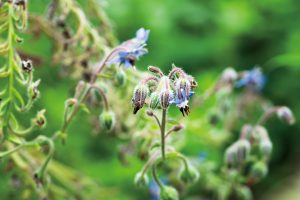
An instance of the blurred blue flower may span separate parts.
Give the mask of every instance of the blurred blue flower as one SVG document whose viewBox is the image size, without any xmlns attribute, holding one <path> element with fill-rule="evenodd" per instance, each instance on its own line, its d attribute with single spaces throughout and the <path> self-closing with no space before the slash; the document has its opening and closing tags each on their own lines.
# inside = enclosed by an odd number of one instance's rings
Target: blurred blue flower
<svg viewBox="0 0 300 200">
<path fill-rule="evenodd" d="M 148 51 L 145 47 L 146 43 L 147 39 L 148 41 L 149 33 L 150 31 L 143 28 L 140 28 L 136 33 L 136 37 L 124 42 L 118 47 L 115 49 L 120 49 L 116 55 L 110 60 L 109 59 L 108 64 L 117 64 L 122 65 L 126 68 L 134 67 L 135 66 L 135 62 L 143 55 L 149 52 Z"/>
<path fill-rule="evenodd" d="M 200 161 L 201 162 L 205 161 L 206 160 L 208 155 L 207 151 L 201 151 L 198 156 L 198 158 Z"/>
<path fill-rule="evenodd" d="M 236 83 L 236 87 L 246 87 L 255 91 L 259 91 L 262 90 L 265 85 L 266 81 L 266 78 L 261 71 L 262 70 L 258 67 L 256 67 L 251 70 L 246 71 L 243 75 L 241 79 Z"/>
</svg>

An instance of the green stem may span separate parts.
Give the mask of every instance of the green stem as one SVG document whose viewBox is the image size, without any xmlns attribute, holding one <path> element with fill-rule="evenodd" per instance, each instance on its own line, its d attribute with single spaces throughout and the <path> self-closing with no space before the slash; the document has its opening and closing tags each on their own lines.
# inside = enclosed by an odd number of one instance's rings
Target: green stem
<svg viewBox="0 0 300 200">
<path fill-rule="evenodd" d="M 165 160 L 165 134 L 166 122 L 166 118 L 167 110 L 165 109 L 163 109 L 162 112 L 161 128 L 161 151 L 163 160 Z"/>
<path fill-rule="evenodd" d="M 163 184 L 158 177 L 156 169 L 156 165 L 155 165 L 153 166 L 152 167 L 152 174 L 153 178 L 161 190 L 162 188 L 163 190 Z"/>
<path fill-rule="evenodd" d="M 106 62 L 109 61 L 110 58 L 119 51 L 126 50 L 126 49 L 122 47 L 119 47 L 112 49 L 110 53 L 104 58 L 96 69 L 93 75 L 89 84 L 89 86 L 85 93 L 83 94 L 81 98 L 75 106 L 74 109 L 67 120 L 64 123 L 61 129 L 53 135 L 52 139 L 54 139 L 54 140 L 60 136 L 62 134 L 64 134 L 68 127 L 70 123 L 75 116 L 78 112 L 81 104 L 82 103 L 85 101 L 89 94 L 91 88 L 92 88 L 96 81 L 99 73 L 103 70 L 106 65 Z M 107 106 L 108 108 L 108 105 Z"/>
<path fill-rule="evenodd" d="M 8 49 L 9 47 L 8 54 L 8 69 L 9 73 L 8 88 L 8 101 L 6 111 L 4 117 L 3 131 L 4 135 L 3 141 L 4 141 L 8 134 L 9 128 L 8 130 L 10 116 L 11 112 L 13 98 L 14 78 L 14 65 L 13 67 L 14 53 L 13 43 L 14 37 L 13 39 L 14 34 L 13 15 L 13 5 L 9 3 L 8 8 Z"/>
<path fill-rule="evenodd" d="M 149 160 L 147 162 L 144 166 L 142 170 L 142 175 L 144 175 L 148 170 L 151 166 L 155 166 L 159 164 L 159 163 L 163 161 L 162 155 L 161 157 L 160 154 L 155 152 L 156 153 L 153 153 Z M 180 159 L 183 163 L 186 169 L 187 167 L 188 169 L 188 161 L 186 157 L 178 152 L 167 152 L 165 158 L 168 159 Z"/>
</svg>

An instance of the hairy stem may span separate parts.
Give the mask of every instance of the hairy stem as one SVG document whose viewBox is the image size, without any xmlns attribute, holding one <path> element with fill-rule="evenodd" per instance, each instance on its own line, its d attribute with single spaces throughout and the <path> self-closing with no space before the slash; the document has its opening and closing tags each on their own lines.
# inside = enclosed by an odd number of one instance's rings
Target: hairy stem
<svg viewBox="0 0 300 200">
<path fill-rule="evenodd" d="M 163 161 L 165 158 L 165 135 L 166 121 L 166 117 L 167 111 L 166 109 L 162 109 L 162 113 L 161 128 L 161 150 Z"/>
</svg>

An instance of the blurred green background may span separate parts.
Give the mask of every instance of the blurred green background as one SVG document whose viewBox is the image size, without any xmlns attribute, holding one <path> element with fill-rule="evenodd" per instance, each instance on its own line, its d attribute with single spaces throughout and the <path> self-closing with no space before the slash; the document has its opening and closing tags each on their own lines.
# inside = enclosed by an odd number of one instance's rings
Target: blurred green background
<svg viewBox="0 0 300 200">
<path fill-rule="evenodd" d="M 300 1 L 294 0 L 254 0 L 250 1 L 236 0 L 213 0 L 209 1 L 199 0 L 107 0 L 104 4 L 117 38 L 122 41 L 132 37 L 138 28 L 143 27 L 151 30 L 148 46 L 149 54 L 141 59 L 137 64 L 138 68 L 144 70 L 149 65 L 160 66 L 166 73 L 173 62 L 196 77 L 200 88 L 208 88 L 212 82 L 224 68 L 231 66 L 239 70 L 249 69 L 257 64 L 261 66 L 268 79 L 267 84 L 262 92 L 263 96 L 270 99 L 277 105 L 287 105 L 293 110 L 297 120 L 300 116 Z M 95 179 L 102 185 L 118 190 L 114 199 L 138 199 L 145 198 L 147 192 L 136 189 L 133 185 L 133 178 L 136 172 L 140 170 L 143 163 L 135 158 L 130 158 L 131 163 L 129 167 L 122 166 L 118 160 L 117 153 L 119 141 L 102 134 L 91 136 L 89 124 L 86 119 L 86 114 L 81 114 L 72 125 L 66 146 L 59 145 L 56 156 L 58 160 Z M 270 165 L 270 176 L 254 187 L 255 199 L 299 199 L 300 177 L 300 150 L 299 146 L 300 136 L 300 128 L 299 123 L 290 127 L 272 119 L 267 125 L 271 139 L 274 144 L 274 151 Z M 75 81 L 62 79 L 58 76 L 60 68 L 52 66 L 48 57 L 36 71 L 36 76 L 44 80 L 41 86 L 42 96 L 36 107 L 41 109 L 46 104 L 48 123 L 47 134 L 52 134 L 60 125 L 60 121 L 56 119 L 63 114 L 64 100 L 71 96 L 70 88 L 74 87 Z M 26 42 L 26 35 L 23 49 L 29 52 L 33 49 L 41 55 L 47 55 L 51 53 L 51 41 L 43 37 L 43 45 L 31 43 L 29 37 Z M 33 0 L 28 2 L 31 12 L 44 13 L 47 1 Z M 196 115 L 203 112 L 202 108 L 191 109 Z M 81 7 L 86 7 L 84 0 L 80 0 Z M 186 147 L 185 152 L 195 152 Z M 7 188 L 1 183 L 2 190 Z M 200 146 L 196 151 L 200 152 L 202 147 Z M 87 16 L 93 14 L 86 12 Z"/>
</svg>

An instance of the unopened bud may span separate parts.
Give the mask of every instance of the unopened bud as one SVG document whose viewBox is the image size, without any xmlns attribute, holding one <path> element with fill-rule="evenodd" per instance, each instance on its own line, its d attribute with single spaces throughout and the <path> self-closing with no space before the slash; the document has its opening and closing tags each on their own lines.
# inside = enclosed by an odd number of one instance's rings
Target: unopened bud
<svg viewBox="0 0 300 200">
<path fill-rule="evenodd" d="M 152 111 L 147 111 L 146 114 L 151 117 L 155 115 L 154 114 Z"/>
<path fill-rule="evenodd" d="M 256 126 L 253 133 L 253 140 L 259 143 L 263 140 L 268 139 L 269 139 L 269 136 L 267 131 L 265 127 L 261 126 Z"/>
<path fill-rule="evenodd" d="M 200 176 L 199 172 L 197 170 L 194 166 L 190 165 L 189 164 L 188 168 L 183 168 L 183 169 L 180 173 L 180 178 L 184 183 L 188 184 L 192 184 L 198 181 L 198 180 Z"/>
<path fill-rule="evenodd" d="M 171 90 L 165 90 L 161 92 L 160 95 L 160 104 L 163 109 L 167 109 L 170 104 L 171 99 L 172 101 L 173 95 L 173 94 Z"/>
<path fill-rule="evenodd" d="M 141 109 L 144 106 L 146 98 L 147 97 L 149 93 L 149 89 L 148 89 L 147 85 L 143 84 L 141 84 L 135 87 L 134 92 L 133 96 L 132 101 L 134 108 L 133 113 L 136 114 L 140 108 Z"/>
<path fill-rule="evenodd" d="M 39 94 L 38 85 L 40 84 L 40 80 L 38 80 L 34 82 L 29 86 L 28 90 L 29 94 L 29 95 L 32 100 L 34 100 L 38 98 L 40 93 Z"/>
<path fill-rule="evenodd" d="M 248 158 L 250 151 L 251 146 L 248 140 L 242 139 L 240 140 L 239 140 L 233 144 L 226 150 L 225 155 L 225 161 L 229 167 L 230 166 L 234 167 L 237 166 L 239 164 L 241 164 Z"/>
<path fill-rule="evenodd" d="M 173 131 L 176 132 L 177 132 L 183 129 L 184 127 L 184 126 L 180 124 L 178 125 L 173 126 Z"/>
<path fill-rule="evenodd" d="M 148 69 L 150 72 L 157 74 L 160 76 L 163 76 L 163 74 L 161 70 L 157 67 L 153 66 L 149 66 Z"/>
<path fill-rule="evenodd" d="M 160 191 L 160 200 L 179 200 L 179 195 L 176 189 L 172 187 L 168 186 L 163 186 Z"/>
<path fill-rule="evenodd" d="M 246 186 L 244 187 L 237 188 L 236 192 L 237 194 L 238 199 L 241 200 L 252 200 L 253 198 L 252 199 L 252 194 L 251 190 L 247 187 Z"/>
<path fill-rule="evenodd" d="M 27 61 L 23 60 L 21 62 L 22 70 L 27 73 L 30 73 L 33 69 L 32 61 L 30 60 L 25 60 Z"/>
<path fill-rule="evenodd" d="M 232 68 L 227 68 L 223 71 L 220 82 L 225 83 L 232 83 L 237 79 L 238 75 L 236 71 Z"/>
<path fill-rule="evenodd" d="M 46 110 L 44 109 L 40 111 L 39 111 L 36 116 L 34 120 L 34 121 L 37 127 L 38 126 L 40 128 L 41 128 L 45 127 L 46 123 L 46 119 L 44 113 L 45 115 Z"/>
<path fill-rule="evenodd" d="M 118 85 L 123 86 L 126 84 L 126 80 L 127 80 L 126 74 L 122 68 L 119 68 L 115 75 L 116 83 L 117 81 Z"/>
<path fill-rule="evenodd" d="M 262 162 L 263 161 L 259 161 L 255 163 L 252 167 L 250 173 L 250 178 L 255 182 L 257 182 L 261 180 L 265 177 L 266 177 L 267 173 L 268 173 L 268 169 L 266 163 Z"/>
<path fill-rule="evenodd" d="M 268 159 L 269 159 L 272 153 L 273 146 L 272 143 L 269 138 L 265 138 L 267 139 L 262 139 L 259 145 L 260 151 L 263 156 Z"/>
<path fill-rule="evenodd" d="M 146 173 L 145 175 L 143 172 L 138 172 L 140 173 L 137 173 L 134 179 L 134 182 L 137 187 L 143 187 L 147 186 L 149 182 L 149 179 Z"/>
<path fill-rule="evenodd" d="M 295 119 L 292 112 L 288 107 L 284 106 L 282 107 L 281 107 L 277 110 L 277 114 L 278 118 L 287 123 L 291 125 L 292 124 L 295 122 Z"/>
<path fill-rule="evenodd" d="M 236 144 L 237 148 L 237 156 L 239 163 L 242 163 L 248 158 L 250 151 L 251 146 L 248 140 L 247 140 L 241 139 L 243 140 L 238 140 Z"/>
<path fill-rule="evenodd" d="M 77 103 L 77 99 L 73 98 L 69 98 L 71 99 L 68 99 L 65 103 L 67 107 L 71 107 L 75 104 Z"/>
<path fill-rule="evenodd" d="M 228 147 L 225 153 L 225 162 L 229 167 L 233 167 L 237 166 L 238 162 L 237 156 L 236 147 L 235 145 L 230 145 L 232 146 Z"/>
<path fill-rule="evenodd" d="M 154 109 L 158 107 L 160 100 L 160 96 L 155 92 L 151 94 L 150 98 L 150 102 L 149 107 L 152 109 Z"/>
<path fill-rule="evenodd" d="M 115 116 L 113 112 L 109 111 L 106 111 L 102 112 L 102 113 L 99 118 L 100 118 L 100 122 L 102 125 L 103 126 L 108 130 L 110 130 L 114 127 L 115 121 Z"/>
<path fill-rule="evenodd" d="M 247 124 L 243 126 L 241 130 L 241 134 L 240 137 L 242 139 L 246 139 L 250 141 L 252 139 L 253 139 L 252 133 L 253 127 L 251 125 Z"/>
</svg>

